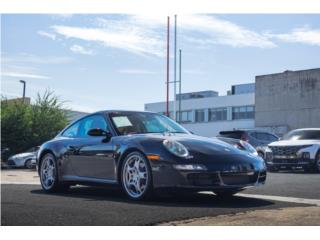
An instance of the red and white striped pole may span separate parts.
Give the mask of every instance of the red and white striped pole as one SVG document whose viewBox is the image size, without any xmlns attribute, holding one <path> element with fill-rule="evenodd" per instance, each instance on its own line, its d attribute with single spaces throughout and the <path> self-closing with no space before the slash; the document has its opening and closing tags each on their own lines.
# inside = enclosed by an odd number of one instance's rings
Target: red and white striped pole
<svg viewBox="0 0 320 240">
<path fill-rule="evenodd" d="M 167 87 L 166 104 L 166 114 L 169 118 L 169 66 L 170 68 L 169 63 L 169 58 L 170 50 L 169 48 L 170 44 L 169 46 L 170 36 L 170 18 L 168 15 L 167 20 Z"/>
</svg>

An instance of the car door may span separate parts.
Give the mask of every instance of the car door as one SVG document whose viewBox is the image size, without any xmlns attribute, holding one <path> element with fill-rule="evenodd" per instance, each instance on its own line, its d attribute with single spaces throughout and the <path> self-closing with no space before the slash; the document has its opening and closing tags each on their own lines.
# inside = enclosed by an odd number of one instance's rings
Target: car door
<svg viewBox="0 0 320 240">
<path fill-rule="evenodd" d="M 72 168 L 77 176 L 85 179 L 86 178 L 99 179 L 110 180 L 112 181 L 116 179 L 115 169 L 114 152 L 112 141 L 112 137 L 108 142 L 105 136 L 89 136 L 87 132 L 91 129 L 98 128 L 108 131 L 109 128 L 105 119 L 103 115 L 99 114 L 95 114 L 87 117 L 80 121 L 79 127 L 77 135 L 77 139 L 74 146 L 70 145 L 69 150 L 73 152 L 69 158 L 72 166 Z"/>
</svg>

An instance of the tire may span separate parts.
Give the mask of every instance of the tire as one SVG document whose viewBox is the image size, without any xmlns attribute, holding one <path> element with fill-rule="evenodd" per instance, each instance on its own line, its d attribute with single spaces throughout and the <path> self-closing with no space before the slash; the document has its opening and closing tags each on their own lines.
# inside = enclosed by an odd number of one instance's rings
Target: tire
<svg viewBox="0 0 320 240">
<path fill-rule="evenodd" d="M 31 159 L 30 159 L 26 161 L 24 165 L 24 167 L 28 169 L 32 169 L 33 167 L 31 161 Z"/>
<path fill-rule="evenodd" d="M 53 154 L 49 153 L 46 153 L 41 159 L 41 163 L 39 171 L 40 181 L 42 188 L 45 192 L 55 192 L 66 191 L 69 189 L 69 185 L 63 183 L 59 181 L 58 176 L 58 167 L 57 162 Z"/>
<path fill-rule="evenodd" d="M 314 169 L 316 172 L 320 173 L 320 151 L 319 151 L 316 156 L 315 164 Z"/>
<path fill-rule="evenodd" d="M 234 197 L 232 196 L 239 192 L 242 190 L 232 190 L 226 189 L 224 190 L 217 190 L 213 191 L 215 195 L 217 195 L 218 198 L 222 198 L 224 199 Z"/>
<path fill-rule="evenodd" d="M 127 155 L 122 165 L 121 172 L 121 184 L 123 192 L 132 200 L 139 200 L 146 199 L 152 196 L 153 191 L 152 174 L 150 165 L 148 161 L 142 153 L 136 151 Z"/>
</svg>

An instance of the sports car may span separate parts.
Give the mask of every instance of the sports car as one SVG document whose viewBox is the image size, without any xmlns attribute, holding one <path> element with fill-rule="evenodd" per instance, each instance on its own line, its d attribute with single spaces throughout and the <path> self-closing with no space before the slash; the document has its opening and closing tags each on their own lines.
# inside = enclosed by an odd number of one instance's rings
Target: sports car
<svg viewBox="0 0 320 240">
<path fill-rule="evenodd" d="M 84 185 L 99 184 L 114 184 L 119 186 L 130 199 L 139 200 L 151 196 L 157 189 L 181 189 L 191 191 L 212 191 L 219 196 L 230 196 L 246 188 L 266 183 L 266 166 L 262 159 L 248 152 L 239 150 L 231 145 L 219 140 L 195 135 L 191 133 L 179 124 L 167 117 L 156 113 L 132 111 L 101 111 L 86 116 L 72 123 L 64 129 L 53 139 L 45 143 L 41 146 L 37 156 L 37 167 L 42 187 L 46 192 L 66 190 L 73 185 L 80 184 Z"/>
</svg>

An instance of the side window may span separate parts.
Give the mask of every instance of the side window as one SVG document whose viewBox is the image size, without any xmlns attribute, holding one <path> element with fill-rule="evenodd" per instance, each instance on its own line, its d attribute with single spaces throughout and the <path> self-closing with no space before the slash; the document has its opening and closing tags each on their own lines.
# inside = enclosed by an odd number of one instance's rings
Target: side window
<svg viewBox="0 0 320 240">
<path fill-rule="evenodd" d="M 72 125 L 67 129 L 63 132 L 62 136 L 67 137 L 73 138 L 77 137 L 78 133 L 78 129 L 79 129 L 80 122 L 76 122 L 76 123 Z"/>
<path fill-rule="evenodd" d="M 88 117 L 79 122 L 81 123 L 80 124 L 78 132 L 78 137 L 91 137 L 87 135 L 87 134 L 90 129 L 99 128 L 105 130 L 107 130 L 107 124 L 103 116 L 99 115 L 94 115 L 89 117 Z"/>
<path fill-rule="evenodd" d="M 268 140 L 272 141 L 276 141 L 279 139 L 277 137 L 271 134 L 268 134 Z"/>
</svg>

